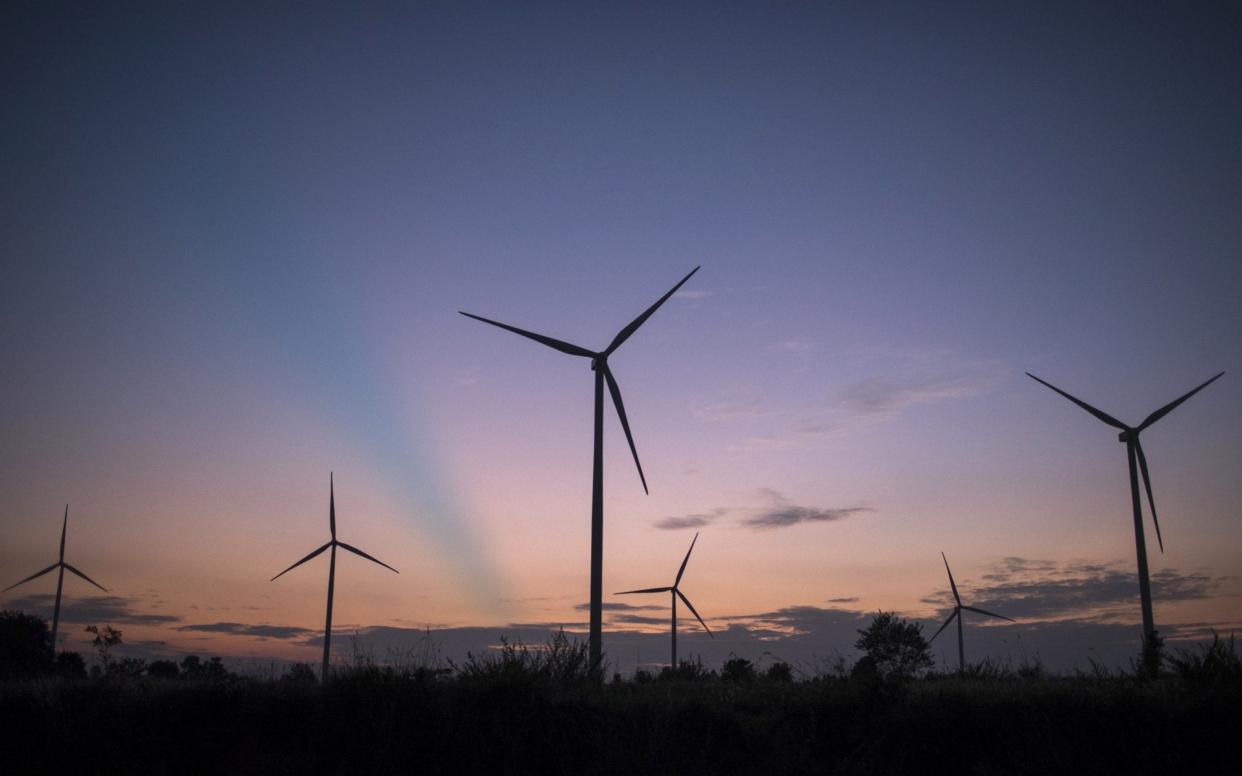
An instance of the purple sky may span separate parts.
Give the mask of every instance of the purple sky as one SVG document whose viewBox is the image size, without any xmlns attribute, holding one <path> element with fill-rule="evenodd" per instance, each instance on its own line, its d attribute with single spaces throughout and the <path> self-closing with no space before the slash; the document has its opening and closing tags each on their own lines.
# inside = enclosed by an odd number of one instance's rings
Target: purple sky
<svg viewBox="0 0 1242 776">
<path fill-rule="evenodd" d="M 702 532 L 684 587 L 721 639 L 688 635 L 685 648 L 711 658 L 768 651 L 804 662 L 851 652 L 855 628 L 880 607 L 936 625 L 946 613 L 942 549 L 972 600 L 1020 620 L 1000 627 L 968 620 L 970 656 L 1038 654 L 1062 669 L 1099 655 L 1121 662 L 1137 649 L 1138 602 L 1125 454 L 1113 431 L 1022 374 L 1029 370 L 1130 423 L 1223 369 L 1230 373 L 1144 434 L 1167 552 L 1151 551 L 1158 627 L 1180 639 L 1242 623 L 1239 497 L 1242 325 L 1242 56 L 1239 11 L 1210 4 L 1002 7 L 992 4 L 403 4 L 167 7 L 12 3 L 0 13 L 0 245 L 7 260 L 1 295 L 0 571 L 12 582 L 54 561 L 60 512 L 70 502 L 69 560 L 114 591 L 108 598 L 69 581 L 64 644 L 80 648 L 82 624 L 116 622 L 142 650 L 314 659 L 327 568 L 318 561 L 269 584 L 271 576 L 326 539 L 327 472 L 336 471 L 341 537 L 402 570 L 399 578 L 351 557 L 338 568 L 336 623 L 387 646 L 439 627 L 448 653 L 586 618 L 592 379 L 586 363 L 456 315 L 460 308 L 597 349 L 696 264 L 704 268 L 612 358 L 652 494 L 644 495 L 611 409 L 605 431 L 605 591 L 668 584 L 695 529 Z M 662 659 L 665 600 L 610 599 L 609 615 L 605 646 L 620 667 Z M 51 577 L 5 593 L 0 606 L 50 612 Z"/>
</svg>

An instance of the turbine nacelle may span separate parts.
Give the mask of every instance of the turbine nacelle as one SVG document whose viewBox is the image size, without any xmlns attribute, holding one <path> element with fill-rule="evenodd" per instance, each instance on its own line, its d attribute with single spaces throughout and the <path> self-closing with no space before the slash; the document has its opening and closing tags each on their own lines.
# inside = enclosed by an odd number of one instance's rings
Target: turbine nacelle
<svg viewBox="0 0 1242 776">
<path fill-rule="evenodd" d="M 1132 441 L 1137 441 L 1140 432 L 1138 429 L 1128 428 L 1118 434 L 1118 441 L 1122 443 L 1128 443 Z"/>
</svg>

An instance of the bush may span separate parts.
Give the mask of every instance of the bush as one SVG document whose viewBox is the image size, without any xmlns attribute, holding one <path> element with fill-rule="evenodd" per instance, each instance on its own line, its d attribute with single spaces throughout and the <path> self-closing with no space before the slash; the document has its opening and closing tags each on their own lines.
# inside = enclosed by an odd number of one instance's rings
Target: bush
<svg viewBox="0 0 1242 776">
<path fill-rule="evenodd" d="M 87 674 L 85 662 L 81 655 L 76 652 L 61 652 L 56 655 L 55 668 L 57 674 L 69 678 L 85 678 Z"/>
<path fill-rule="evenodd" d="M 868 628 L 858 631 L 860 637 L 854 645 L 870 659 L 870 665 L 864 667 L 861 660 L 854 672 L 874 670 L 879 677 L 900 679 L 918 675 L 935 665 L 927 642 L 923 637 L 921 624 L 910 622 L 893 614 L 879 611 Z"/>
<path fill-rule="evenodd" d="M 1232 633 L 1227 641 L 1223 641 L 1217 632 L 1213 631 L 1213 641 L 1209 644 L 1201 645 L 1198 651 L 1179 649 L 1175 654 L 1168 657 L 1167 661 L 1176 676 L 1189 684 L 1205 687 L 1220 686 L 1236 686 L 1242 683 L 1242 661 L 1236 651 L 1234 637 Z"/>
<path fill-rule="evenodd" d="M 739 657 L 733 656 L 725 662 L 721 670 L 721 676 L 722 680 L 730 682 L 747 683 L 752 682 L 756 677 L 756 671 L 751 661 Z"/>
<path fill-rule="evenodd" d="M 147 667 L 147 675 L 153 678 L 162 679 L 176 679 L 180 673 L 176 662 L 169 660 L 154 660 Z"/>
<path fill-rule="evenodd" d="M 781 661 L 779 661 L 769 666 L 764 675 L 765 679 L 769 681 L 780 682 L 791 682 L 793 679 L 793 670 L 791 664 Z"/>
<path fill-rule="evenodd" d="M 53 666 L 50 634 L 47 623 L 41 618 L 21 612 L 7 610 L 0 613 L 0 677 L 6 678 L 30 676 L 52 672 Z"/>
<path fill-rule="evenodd" d="M 460 678 L 468 680 L 537 680 L 562 683 L 584 682 L 592 678 L 587 643 L 567 638 L 562 628 L 541 648 L 532 648 L 520 642 L 511 643 L 501 635 L 501 650 L 479 654 L 467 653 L 467 661 L 460 666 L 448 661 Z"/>
</svg>

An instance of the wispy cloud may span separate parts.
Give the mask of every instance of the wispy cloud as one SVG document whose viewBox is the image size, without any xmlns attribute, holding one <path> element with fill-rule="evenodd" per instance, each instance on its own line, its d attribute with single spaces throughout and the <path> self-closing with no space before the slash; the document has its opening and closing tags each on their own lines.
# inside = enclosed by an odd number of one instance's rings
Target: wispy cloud
<svg viewBox="0 0 1242 776">
<path fill-rule="evenodd" d="M 704 422 L 719 423 L 754 417 L 764 414 L 762 406 L 762 396 L 758 391 L 742 388 L 726 390 L 719 398 L 693 401 L 690 408 L 694 417 Z"/>
<path fill-rule="evenodd" d="M 603 611 L 642 611 L 663 608 L 655 605 L 634 605 L 625 603 L 601 602 L 601 607 Z M 579 611 L 589 611 L 590 607 L 590 602 L 578 603 L 574 608 Z"/>
<path fill-rule="evenodd" d="M 804 353 L 812 351 L 816 348 L 816 343 L 812 339 L 805 337 L 794 337 L 777 341 L 772 348 L 778 352 L 793 353 Z"/>
<path fill-rule="evenodd" d="M 883 374 L 853 382 L 836 393 L 836 403 L 847 412 L 868 417 L 889 417 L 916 406 L 983 395 L 993 389 L 1011 370 L 998 362 L 968 358 L 947 350 L 931 350 L 915 352 L 888 352 L 876 357 L 882 362 Z"/>
<path fill-rule="evenodd" d="M 309 629 L 290 626 L 268 625 L 250 625 L 232 622 L 218 622 L 214 623 L 191 624 L 178 627 L 174 630 L 192 632 L 213 633 L 248 636 L 266 639 L 294 639 L 303 638 L 315 632 Z"/>
<path fill-rule="evenodd" d="M 873 511 L 866 507 L 819 507 L 803 506 L 792 503 L 780 493 L 770 488 L 765 488 L 761 490 L 769 501 L 770 505 L 741 520 L 743 526 L 759 530 L 785 528 L 807 522 L 836 522 L 858 514 Z"/>
<path fill-rule="evenodd" d="M 656 522 L 655 527 L 662 530 L 680 530 L 707 526 L 726 514 L 728 509 L 720 506 L 710 512 L 666 517 Z"/>
<path fill-rule="evenodd" d="M 181 621 L 180 617 L 167 614 L 138 610 L 133 599 L 111 595 L 68 599 L 62 598 L 60 621 L 69 623 L 104 624 L 161 625 Z M 5 607 L 23 611 L 50 612 L 54 605 L 54 594 L 33 594 L 11 600 Z"/>
</svg>

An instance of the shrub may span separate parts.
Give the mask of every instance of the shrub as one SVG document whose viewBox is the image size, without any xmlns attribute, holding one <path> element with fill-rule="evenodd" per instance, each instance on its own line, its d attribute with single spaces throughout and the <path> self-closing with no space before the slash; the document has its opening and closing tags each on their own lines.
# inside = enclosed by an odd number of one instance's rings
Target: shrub
<svg viewBox="0 0 1242 776">
<path fill-rule="evenodd" d="M 1234 637 L 1232 633 L 1227 641 L 1222 640 L 1217 632 L 1213 631 L 1213 641 L 1209 644 L 1200 645 L 1198 651 L 1182 649 L 1176 650 L 1176 654 L 1169 656 L 1167 661 L 1176 676 L 1188 683 L 1202 687 L 1239 685 L 1242 681 L 1242 661 L 1236 651 Z"/>
<path fill-rule="evenodd" d="M 53 667 L 50 633 L 46 622 L 41 618 L 18 611 L 2 611 L 0 615 L 0 676 L 7 677 L 30 676 L 50 672 Z"/>
<path fill-rule="evenodd" d="M 751 661 L 739 657 L 733 656 L 724 663 L 721 670 L 721 676 L 722 680 L 731 682 L 746 683 L 752 682 L 756 677 L 756 671 Z"/>
<path fill-rule="evenodd" d="M 180 673 L 176 662 L 169 660 L 154 660 L 147 667 L 147 675 L 153 678 L 162 679 L 176 679 Z"/>
<path fill-rule="evenodd" d="M 934 663 L 927 642 L 922 636 L 920 624 L 910 622 L 893 614 L 879 611 L 868 628 L 858 631 L 860 636 L 855 645 L 871 662 L 871 667 L 880 677 L 900 679 L 914 676 L 932 667 Z M 856 673 L 861 667 L 855 666 Z"/>
<path fill-rule="evenodd" d="M 769 666 L 765 672 L 764 676 L 766 680 L 777 682 L 791 682 L 793 679 L 793 670 L 791 664 L 781 661 L 779 661 Z"/>
</svg>

